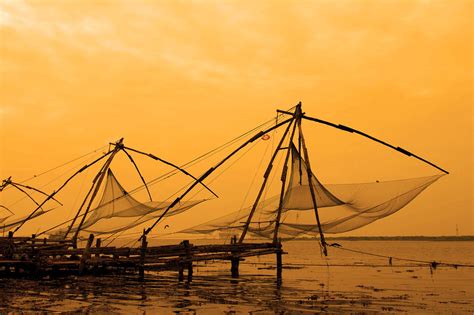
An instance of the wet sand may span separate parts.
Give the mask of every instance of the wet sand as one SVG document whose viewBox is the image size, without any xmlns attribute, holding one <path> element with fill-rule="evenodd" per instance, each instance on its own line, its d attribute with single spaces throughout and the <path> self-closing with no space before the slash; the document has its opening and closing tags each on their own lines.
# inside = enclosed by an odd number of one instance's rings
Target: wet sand
<svg viewBox="0 0 474 315">
<path fill-rule="evenodd" d="M 32 311 L 37 312 L 68 312 L 173 314 L 178 313 L 186 314 L 241 313 L 265 314 L 279 312 L 299 313 L 316 312 L 356 312 L 371 313 L 384 311 L 391 312 L 426 313 L 440 312 L 474 313 L 474 268 L 461 268 L 439 267 L 433 271 L 428 267 L 394 261 L 391 267 L 385 259 L 332 250 L 327 260 L 320 256 L 317 243 L 310 241 L 296 241 L 283 244 L 289 254 L 284 256 L 283 283 L 278 283 L 275 274 L 273 256 L 249 259 L 241 263 L 239 279 L 230 278 L 230 263 L 201 264 L 197 266 L 191 283 L 179 283 L 175 272 L 146 275 L 145 281 L 139 282 L 136 276 L 71 277 L 56 279 L 47 278 L 39 280 L 23 279 L 0 279 L 0 310 L 12 312 Z M 402 257 L 471 264 L 474 260 L 474 242 L 423 242 L 403 241 L 345 241 L 340 243 L 345 247 Z"/>
</svg>

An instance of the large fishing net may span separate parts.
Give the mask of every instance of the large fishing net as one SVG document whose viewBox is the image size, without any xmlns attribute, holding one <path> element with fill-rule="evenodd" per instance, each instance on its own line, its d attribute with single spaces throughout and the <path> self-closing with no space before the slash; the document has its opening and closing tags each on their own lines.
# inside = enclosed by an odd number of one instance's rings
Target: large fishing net
<svg viewBox="0 0 474 315">
<path fill-rule="evenodd" d="M 158 201 L 140 202 L 133 197 L 124 189 L 110 169 L 109 168 L 103 193 L 99 203 L 90 213 L 82 224 L 81 231 L 96 234 L 96 235 L 117 233 L 131 229 L 148 221 L 160 217 L 171 203 L 163 201 Z M 183 212 L 206 200 L 207 199 L 200 199 L 181 202 L 166 213 L 165 217 L 172 216 Z M 63 229 L 54 233 L 55 236 L 61 236 L 67 229 Z M 75 232 L 78 227 L 75 227 L 70 231 Z"/>
<path fill-rule="evenodd" d="M 334 184 L 322 185 L 314 174 L 310 180 L 314 190 L 322 231 L 330 234 L 347 232 L 361 227 L 399 211 L 429 186 L 444 175 L 439 175 L 391 181 L 350 184 Z M 281 216 L 278 237 L 285 239 L 318 235 L 319 229 L 316 220 L 313 201 L 311 194 L 306 163 L 294 145 L 291 143 L 291 164 L 289 178 L 286 188 L 281 209 Z M 232 235 L 238 235 L 242 232 L 251 213 L 252 206 L 182 231 L 179 233 L 206 234 L 226 238 Z M 272 239 L 274 235 L 278 210 L 280 202 L 280 195 L 275 195 L 259 202 L 251 218 L 248 231 L 250 237 Z"/>
</svg>

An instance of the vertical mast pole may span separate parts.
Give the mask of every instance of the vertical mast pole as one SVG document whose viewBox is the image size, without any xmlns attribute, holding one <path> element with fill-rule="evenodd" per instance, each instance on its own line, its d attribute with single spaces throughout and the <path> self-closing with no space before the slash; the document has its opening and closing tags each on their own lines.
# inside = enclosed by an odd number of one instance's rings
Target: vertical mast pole
<svg viewBox="0 0 474 315">
<path fill-rule="evenodd" d="M 219 167 L 238 152 L 246 146 L 259 138 L 266 133 L 278 128 L 283 125 L 292 121 L 293 117 L 277 124 L 276 125 L 258 133 L 248 140 L 242 144 L 214 166 L 212 167 L 191 184 L 191 186 L 183 193 L 173 201 L 150 227 L 146 229 L 144 235 L 148 235 L 152 230 L 161 220 L 168 212 L 172 208 L 181 200 L 199 183 L 201 183 Z"/>
<path fill-rule="evenodd" d="M 99 177 L 104 171 L 105 165 L 107 165 L 107 164 L 108 159 L 101 168 L 94 179 L 93 178 L 92 184 L 88 192 L 84 198 L 82 203 L 79 208 L 76 214 L 68 228 L 64 236 L 64 239 L 66 239 L 68 234 L 72 231 L 71 230 L 80 214 L 90 195 L 94 190 L 98 181 Z"/>
<path fill-rule="evenodd" d="M 305 162 L 307 171 L 308 182 L 314 209 L 319 231 L 321 244 L 322 244 L 323 250 L 324 255 L 327 256 L 327 249 L 325 240 L 323 232 L 321 227 L 318 209 L 317 207 L 317 203 L 315 191 L 312 182 L 313 173 L 312 172 L 309 159 L 309 156 L 301 126 L 301 119 L 298 122 L 299 133 L 304 153 Z"/>
<path fill-rule="evenodd" d="M 273 241 L 276 244 L 278 241 L 278 233 L 280 225 L 281 214 L 283 206 L 285 192 L 287 172 L 288 170 L 288 162 L 291 150 L 290 149 L 294 136 L 296 128 L 300 121 L 302 116 L 301 107 L 301 101 L 296 107 L 294 115 L 295 123 L 291 134 L 289 138 L 289 144 L 288 142 L 287 152 L 284 163 L 281 178 L 281 182 L 282 182 L 279 202 L 279 206 L 277 212 L 277 216 L 275 222 L 275 227 Z"/>
<path fill-rule="evenodd" d="M 251 221 L 255 211 L 257 207 L 266 185 L 271 171 L 273 167 L 273 163 L 289 131 L 291 126 L 295 122 L 292 120 L 288 125 L 283 134 L 280 141 L 277 146 L 271 158 L 266 170 L 264 174 L 264 179 L 255 201 L 253 205 L 250 213 L 248 217 L 241 235 L 238 242 L 240 244 L 242 243 L 245 237 L 249 227 Z"/>
<path fill-rule="evenodd" d="M 103 168 L 101 169 L 101 173 L 98 174 L 98 179 L 91 197 L 90 198 L 88 205 L 83 216 L 82 217 L 81 221 L 78 226 L 73 237 L 73 242 L 76 242 L 78 235 L 90 209 L 95 198 L 100 188 L 102 182 L 113 159 L 115 155 L 119 151 L 123 148 L 123 138 L 122 138 L 115 144 L 115 148 L 110 156 L 104 164 Z M 71 226 L 72 228 L 72 223 Z"/>
<path fill-rule="evenodd" d="M 302 163 L 300 158 L 299 160 L 299 164 L 298 162 L 299 169 L 299 173 L 300 177 L 299 184 L 302 185 Z M 301 135 L 299 135 L 298 140 L 298 152 L 301 152 Z"/>
</svg>

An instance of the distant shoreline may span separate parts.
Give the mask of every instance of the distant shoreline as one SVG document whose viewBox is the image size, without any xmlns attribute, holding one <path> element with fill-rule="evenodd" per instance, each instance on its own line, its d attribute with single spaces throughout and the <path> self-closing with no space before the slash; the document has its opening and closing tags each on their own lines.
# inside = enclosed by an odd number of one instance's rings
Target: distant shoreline
<svg viewBox="0 0 474 315">
<path fill-rule="evenodd" d="M 466 236 L 346 236 L 334 237 L 330 236 L 325 238 L 328 240 L 340 240 L 361 241 L 373 241 L 371 240 L 379 241 L 383 240 L 384 241 L 474 241 L 474 235 L 468 235 Z M 301 238 L 300 240 L 309 240 L 311 239 Z"/>
<path fill-rule="evenodd" d="M 474 241 L 474 235 L 465 235 L 461 236 L 326 236 L 325 239 L 330 242 L 331 241 L 396 241 Z M 223 239 L 209 238 L 189 238 L 189 240 L 210 241 L 218 241 Z M 302 238 L 296 238 L 291 240 L 300 241 L 313 241 L 317 239 L 314 237 L 311 238 L 307 237 Z M 165 239 L 169 241 L 175 240 L 178 241 L 182 239 L 181 238 L 177 239 Z M 249 239 L 249 241 L 253 241 L 256 239 Z"/>
</svg>

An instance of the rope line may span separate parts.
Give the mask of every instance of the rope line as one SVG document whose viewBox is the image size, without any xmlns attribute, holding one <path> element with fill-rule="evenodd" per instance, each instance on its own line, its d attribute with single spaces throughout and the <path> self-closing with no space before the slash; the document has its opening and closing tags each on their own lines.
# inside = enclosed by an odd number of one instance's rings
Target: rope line
<svg viewBox="0 0 474 315">
<path fill-rule="evenodd" d="M 21 181 L 18 183 L 24 183 L 36 178 L 37 178 L 52 171 L 60 168 L 71 163 L 81 159 L 98 151 L 102 150 L 108 146 L 106 145 L 98 148 L 83 155 L 66 162 L 50 169 L 44 171 L 36 175 L 34 175 L 31 177 Z"/>
<path fill-rule="evenodd" d="M 389 264 L 392 265 L 392 261 L 395 260 L 414 262 L 422 264 L 426 264 L 430 266 L 430 268 L 434 269 L 438 266 L 442 265 L 456 268 L 461 267 L 474 267 L 474 264 L 449 263 L 436 261 L 419 260 L 415 259 L 404 258 L 379 254 L 372 253 L 359 250 L 351 249 L 342 247 L 342 245 L 335 243 L 330 244 L 326 243 L 330 247 L 350 252 L 362 254 L 376 257 L 385 258 L 389 260 Z"/>
</svg>

